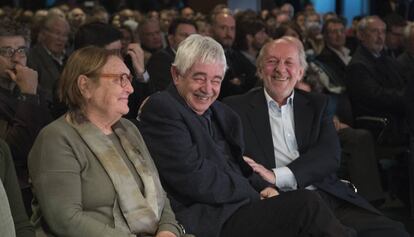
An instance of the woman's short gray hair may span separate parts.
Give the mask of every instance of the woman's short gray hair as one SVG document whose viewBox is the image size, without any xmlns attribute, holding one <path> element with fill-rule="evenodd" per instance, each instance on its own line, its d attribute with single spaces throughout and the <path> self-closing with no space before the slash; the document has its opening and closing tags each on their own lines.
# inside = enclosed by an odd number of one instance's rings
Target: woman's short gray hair
<svg viewBox="0 0 414 237">
<path fill-rule="evenodd" d="M 186 73 L 196 62 L 202 63 L 215 64 L 223 64 L 223 74 L 227 67 L 225 54 L 223 49 L 221 45 L 216 41 L 210 37 L 206 36 L 202 36 L 197 34 L 193 34 L 180 43 L 177 51 L 175 59 L 172 65 L 182 74 Z"/>
</svg>

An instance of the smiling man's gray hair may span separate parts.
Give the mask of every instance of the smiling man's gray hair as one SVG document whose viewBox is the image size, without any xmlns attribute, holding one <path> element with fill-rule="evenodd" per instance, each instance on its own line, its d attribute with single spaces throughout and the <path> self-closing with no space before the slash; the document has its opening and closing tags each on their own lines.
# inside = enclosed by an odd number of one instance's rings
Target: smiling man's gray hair
<svg viewBox="0 0 414 237">
<path fill-rule="evenodd" d="M 196 62 L 210 64 L 223 64 L 223 73 L 227 69 L 226 58 L 222 46 L 216 41 L 210 37 L 193 34 L 180 43 L 176 55 L 175 60 L 172 65 L 176 67 L 180 74 L 185 74 Z"/>
</svg>

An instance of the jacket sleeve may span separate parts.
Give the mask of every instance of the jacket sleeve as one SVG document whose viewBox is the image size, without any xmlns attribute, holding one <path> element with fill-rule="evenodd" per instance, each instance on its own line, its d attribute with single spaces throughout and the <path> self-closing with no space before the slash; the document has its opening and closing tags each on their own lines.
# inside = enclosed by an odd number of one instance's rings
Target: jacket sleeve
<svg viewBox="0 0 414 237">
<path fill-rule="evenodd" d="M 41 210 L 42 217 L 47 224 L 53 234 L 58 236 L 79 237 L 110 237 L 114 236 L 125 237 L 130 237 L 135 236 L 120 231 L 107 224 L 100 221 L 85 212 L 82 201 L 81 164 L 70 142 L 71 137 L 64 135 L 65 131 L 58 131 L 62 129 L 55 127 L 51 128 L 47 127 L 39 135 L 29 155 L 29 159 L 28 166 L 34 189 L 34 194 Z"/>
<path fill-rule="evenodd" d="M 48 110 L 45 105 L 39 105 L 38 97 L 32 96 L 27 96 L 27 98 L 25 101 L 19 100 L 17 104 L 16 111 L 12 121 L 8 125 L 5 140 L 9 144 L 14 160 L 17 165 L 27 164 L 27 156 L 36 137 L 42 127 L 52 120 Z"/>
<path fill-rule="evenodd" d="M 34 229 L 29 220 L 24 206 L 14 166 L 10 151 L 7 145 L 4 141 L 0 140 L 0 178 L 4 186 L 8 199 L 17 237 L 35 237 Z"/>
<path fill-rule="evenodd" d="M 166 196 L 165 201 L 164 208 L 161 215 L 157 232 L 164 231 L 169 231 L 173 233 L 178 237 L 180 237 L 182 233 L 181 228 L 178 224 L 175 217 L 174 213 L 172 209 L 168 198 Z"/>
</svg>

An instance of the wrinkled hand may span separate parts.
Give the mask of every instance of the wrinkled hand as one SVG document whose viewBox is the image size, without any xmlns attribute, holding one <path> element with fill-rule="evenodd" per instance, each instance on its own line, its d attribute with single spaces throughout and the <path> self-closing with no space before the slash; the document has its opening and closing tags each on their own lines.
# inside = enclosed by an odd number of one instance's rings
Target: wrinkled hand
<svg viewBox="0 0 414 237">
<path fill-rule="evenodd" d="M 138 75 L 142 75 L 145 71 L 144 58 L 144 52 L 141 47 L 138 43 L 132 43 L 128 45 L 127 49 L 127 53 L 131 58 L 133 66 Z"/>
<path fill-rule="evenodd" d="M 274 173 L 272 172 L 274 171 L 269 170 L 262 165 L 258 163 L 257 163 L 252 159 L 246 156 L 243 156 L 243 159 L 250 165 L 254 172 L 255 172 L 261 176 L 264 180 L 272 184 L 275 184 L 276 182 L 276 178 Z"/>
<path fill-rule="evenodd" d="M 279 195 L 278 191 L 274 188 L 270 187 L 267 187 L 260 192 L 260 196 L 262 200 L 268 198 L 273 197 Z"/>
<path fill-rule="evenodd" d="M 19 88 L 21 92 L 22 93 L 35 95 L 37 93 L 38 79 L 38 73 L 34 70 L 26 66 L 20 65 L 21 64 L 16 64 L 15 69 L 15 71 L 9 70 L 11 69 L 6 69 L 6 72 L 9 76 L 16 84 Z"/>
<path fill-rule="evenodd" d="M 154 237 L 177 237 L 175 234 L 169 231 L 161 231 Z"/>
</svg>

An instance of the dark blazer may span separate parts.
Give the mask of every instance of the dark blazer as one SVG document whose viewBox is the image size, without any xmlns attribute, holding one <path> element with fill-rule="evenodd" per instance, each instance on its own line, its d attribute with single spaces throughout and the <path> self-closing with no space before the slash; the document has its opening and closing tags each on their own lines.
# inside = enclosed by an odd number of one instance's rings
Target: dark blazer
<svg viewBox="0 0 414 237">
<path fill-rule="evenodd" d="M 402 71 L 408 81 L 412 81 L 410 80 L 414 79 L 414 57 L 409 54 L 408 52 L 404 52 L 398 57 L 397 61 L 401 64 L 402 68 Z"/>
<path fill-rule="evenodd" d="M 323 63 L 332 73 L 334 77 L 333 76 L 332 78 L 330 74 L 330 80 L 334 83 L 332 84 L 345 86 L 345 72 L 346 66 L 345 64 L 340 58 L 333 50 L 326 46 L 325 46 L 321 53 L 316 57 L 316 59 Z"/>
<path fill-rule="evenodd" d="M 26 96 L 26 100 L 18 99 L 18 95 L 0 87 L 0 135 L 8 144 L 11 150 L 20 184 L 22 188 L 29 187 L 28 180 L 27 157 L 36 137 L 40 131 L 42 127 L 52 121 L 49 111 L 44 103 L 39 103 L 40 101 L 37 96 Z"/>
<path fill-rule="evenodd" d="M 384 144 L 406 144 L 405 114 L 405 107 L 403 98 L 405 85 L 405 79 L 402 73 L 401 65 L 394 59 L 388 56 L 382 55 L 376 59 L 363 45 L 358 47 L 346 69 L 346 81 L 347 90 L 352 106 L 354 116 L 368 116 L 385 117 L 389 119 L 389 124 L 384 136 Z"/>
<path fill-rule="evenodd" d="M 248 91 L 255 86 L 257 82 L 256 71 L 256 66 L 249 61 L 240 51 L 231 49 L 227 49 L 226 52 L 226 56 L 227 64 L 228 68 L 222 83 L 220 94 L 220 98 L 238 94 L 242 94 Z M 241 85 L 234 85 L 229 81 L 235 78 L 237 78 L 241 81 Z"/>
<path fill-rule="evenodd" d="M 251 202 L 259 200 L 259 191 L 269 185 L 257 175 L 253 174 L 251 168 L 242 160 L 243 148 L 242 126 L 239 117 L 229 108 L 216 100 L 210 107 L 212 114 L 228 145 L 229 153 L 221 151 L 203 124 L 201 118 L 190 109 L 179 95 L 175 87 L 171 86 L 168 90 L 153 94 L 143 107 L 140 117 L 140 130 L 158 169 L 163 186 L 168 194 L 178 221 L 182 223 L 189 233 L 194 234 L 198 237 L 215 237 L 219 236 L 222 226 L 231 215 L 242 206 Z"/>
<path fill-rule="evenodd" d="M 332 115 L 327 110 L 329 101 L 325 95 L 308 93 L 296 89 L 293 101 L 294 107 L 294 122 L 295 134 L 298 146 L 299 153 L 299 157 L 286 166 L 293 172 L 297 181 L 298 189 L 302 189 L 310 185 L 314 185 L 319 189 L 348 202 L 377 213 L 378 211 L 339 180 L 336 175 L 340 160 L 340 149 L 338 137 L 333 124 Z M 263 88 L 257 88 L 243 95 L 231 97 L 228 97 L 224 102 L 229 105 L 238 113 L 242 120 L 246 148 L 244 154 L 254 159 L 269 169 L 276 167 L 275 163 L 274 150 L 269 119 L 268 109 Z"/>
<path fill-rule="evenodd" d="M 46 99 L 49 103 L 53 102 L 54 97 L 55 95 L 55 91 L 57 87 L 57 83 L 60 77 L 61 73 L 64 67 L 60 65 L 47 53 L 45 48 L 41 44 L 36 44 L 32 49 L 31 47 L 28 57 L 27 62 L 27 66 L 33 69 L 38 72 L 39 90 L 45 95 Z"/>
<path fill-rule="evenodd" d="M 334 51 L 328 47 L 325 46 L 320 55 L 315 58 L 322 64 L 317 64 L 322 67 L 325 72 L 329 77 L 331 84 L 339 86 L 346 87 L 345 79 L 346 65 Z M 353 114 L 351 105 L 350 100 L 346 91 L 345 91 L 340 94 L 328 93 L 336 102 L 336 114 L 339 118 L 341 122 L 345 123 L 351 126 L 353 125 Z"/>
<path fill-rule="evenodd" d="M 173 80 L 171 74 L 170 69 L 175 57 L 175 54 L 171 47 L 167 47 L 167 48 L 160 50 L 152 55 L 149 60 L 147 64 L 146 68 L 150 76 L 149 87 L 151 93 L 158 91 L 161 91 L 167 88 L 172 81 Z"/>
<path fill-rule="evenodd" d="M 387 116 L 391 114 L 396 114 L 404 112 L 403 95 L 404 87 L 405 85 L 403 76 L 400 71 L 400 65 L 393 59 L 387 56 L 383 56 L 376 58 L 365 48 L 360 46 L 355 53 L 346 69 L 346 83 L 348 92 L 353 106 L 355 116 L 365 115 L 378 116 Z"/>
</svg>

